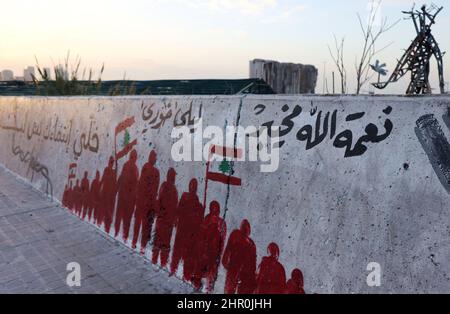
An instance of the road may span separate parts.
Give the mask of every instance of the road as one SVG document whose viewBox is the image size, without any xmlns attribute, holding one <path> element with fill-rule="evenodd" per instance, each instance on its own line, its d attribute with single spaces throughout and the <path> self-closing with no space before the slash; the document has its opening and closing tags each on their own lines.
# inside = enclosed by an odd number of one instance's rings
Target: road
<svg viewBox="0 0 450 314">
<path fill-rule="evenodd" d="M 140 255 L 73 215 L 45 196 L 0 167 L 0 293 L 72 293 L 76 294 L 95 293 L 150 293 L 193 293 L 193 288 L 154 266 Z M 68 287 L 66 279 L 71 272 L 66 270 L 68 263 L 77 262 L 80 267 L 80 286 Z"/>
</svg>

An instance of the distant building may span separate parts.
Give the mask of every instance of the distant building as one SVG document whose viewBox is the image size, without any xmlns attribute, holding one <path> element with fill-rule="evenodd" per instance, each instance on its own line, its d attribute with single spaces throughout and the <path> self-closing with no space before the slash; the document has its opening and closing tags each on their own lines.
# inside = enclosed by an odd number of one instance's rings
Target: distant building
<svg viewBox="0 0 450 314">
<path fill-rule="evenodd" d="M 16 81 L 25 81 L 23 76 L 17 76 L 13 79 Z"/>
<path fill-rule="evenodd" d="M 0 81 L 3 81 L 3 77 L 1 71 L 0 72 Z"/>
<path fill-rule="evenodd" d="M 318 74 L 317 68 L 312 65 L 308 65 L 289 63 L 281 63 L 276 61 L 259 59 L 250 61 L 250 78 L 262 79 L 271 87 L 276 94 L 314 94 L 316 86 Z"/>
<path fill-rule="evenodd" d="M 2 73 L 2 80 L 5 81 L 13 81 L 14 79 L 14 75 L 13 71 L 9 70 L 3 70 Z"/>
<path fill-rule="evenodd" d="M 23 72 L 24 81 L 29 82 L 33 81 L 35 76 L 35 68 L 32 66 L 28 66 Z"/>
</svg>

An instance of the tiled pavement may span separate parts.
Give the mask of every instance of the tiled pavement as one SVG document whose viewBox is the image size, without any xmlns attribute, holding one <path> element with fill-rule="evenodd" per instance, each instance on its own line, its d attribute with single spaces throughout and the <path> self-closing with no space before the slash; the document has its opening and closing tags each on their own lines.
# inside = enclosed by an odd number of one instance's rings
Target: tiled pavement
<svg viewBox="0 0 450 314">
<path fill-rule="evenodd" d="M 0 293 L 192 293 L 193 289 L 188 285 L 168 275 L 165 271 L 159 270 L 141 256 L 60 207 L 41 194 L 0 167 Z M 69 262 L 78 262 L 81 267 L 81 287 L 69 287 L 66 283 L 67 272 L 66 267 Z"/>
</svg>

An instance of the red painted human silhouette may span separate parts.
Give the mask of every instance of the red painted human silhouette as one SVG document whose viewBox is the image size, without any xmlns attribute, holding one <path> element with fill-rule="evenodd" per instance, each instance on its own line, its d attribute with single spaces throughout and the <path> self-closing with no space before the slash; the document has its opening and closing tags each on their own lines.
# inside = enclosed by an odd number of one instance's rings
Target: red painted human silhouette
<svg viewBox="0 0 450 314">
<path fill-rule="evenodd" d="M 124 165 L 120 176 L 118 180 L 118 197 L 115 221 L 115 236 L 116 238 L 120 230 L 121 224 L 123 225 L 123 239 L 125 242 L 128 238 L 131 221 L 135 208 L 137 187 L 139 176 L 139 171 L 136 164 L 137 158 L 137 150 L 132 150 L 130 154 L 129 159 Z"/>
<path fill-rule="evenodd" d="M 69 187 L 67 191 L 66 201 L 66 205 L 65 206 L 73 212 L 74 211 L 73 198 L 73 191 L 72 182 L 70 182 L 69 185 Z"/>
<path fill-rule="evenodd" d="M 80 190 L 81 196 L 81 200 L 82 214 L 81 216 L 84 220 L 87 214 L 89 205 L 89 199 L 90 185 L 88 177 L 88 173 L 89 172 L 85 171 L 84 176 L 81 182 L 81 192 Z"/>
<path fill-rule="evenodd" d="M 223 255 L 222 263 L 227 271 L 225 283 L 225 294 L 233 294 L 237 292 L 239 294 L 252 294 L 255 288 L 256 282 L 255 274 L 256 270 L 256 247 L 253 241 L 250 237 L 251 229 L 249 222 L 247 220 L 243 220 L 239 229 L 233 231 L 230 236 Z"/>
<path fill-rule="evenodd" d="M 104 222 L 106 232 L 109 233 L 112 222 L 113 215 L 116 201 L 117 183 L 116 174 L 116 169 L 114 169 L 114 158 L 110 157 L 108 166 L 104 170 L 104 172 L 101 181 L 101 190 L 100 194 L 101 198 L 101 204 L 98 210 L 97 221 L 97 225 L 100 226 Z"/>
<path fill-rule="evenodd" d="M 258 269 L 257 280 L 257 286 L 255 292 L 257 294 L 281 294 L 285 293 L 286 287 L 286 277 L 285 270 L 282 264 L 278 261 L 280 252 L 278 245 L 275 243 L 270 243 L 267 250 L 269 256 L 263 257 Z"/>
<path fill-rule="evenodd" d="M 155 235 L 152 258 L 153 265 L 157 263 L 160 256 L 161 266 L 166 267 L 170 251 L 170 243 L 175 222 L 175 215 L 178 204 L 178 193 L 175 184 L 176 171 L 171 167 L 168 171 L 166 181 L 161 186 L 159 193 L 159 202 L 157 212 L 155 231 Z"/>
<path fill-rule="evenodd" d="M 73 205 L 75 214 L 79 215 L 80 216 L 81 215 L 82 207 L 82 201 L 81 197 L 82 197 L 81 189 L 79 179 L 77 179 L 76 182 L 76 184 L 73 190 Z"/>
<path fill-rule="evenodd" d="M 210 294 L 214 288 L 214 284 L 217 278 L 218 268 L 223 250 L 226 237 L 227 229 L 226 223 L 220 216 L 220 204 L 216 201 L 210 202 L 210 211 L 203 221 L 201 231 L 201 238 L 197 243 L 201 245 L 199 262 L 197 266 L 197 272 L 200 278 L 206 278 L 207 284 L 207 290 Z"/>
<path fill-rule="evenodd" d="M 196 179 L 192 179 L 189 184 L 189 191 L 182 194 L 177 210 L 175 224 L 177 228 L 170 269 L 172 275 L 176 272 L 180 261 L 183 260 L 183 276 L 186 281 L 192 281 L 193 279 L 196 262 L 199 258 L 199 254 L 196 243 L 204 215 L 204 209 L 197 195 L 198 182 Z"/>
<path fill-rule="evenodd" d="M 94 217 L 95 216 L 101 203 L 100 192 L 101 187 L 100 176 L 100 172 L 96 170 L 96 175 L 94 179 L 91 184 L 91 187 L 89 193 L 89 203 L 88 220 L 92 220 L 91 219 L 94 213 Z"/>
<path fill-rule="evenodd" d="M 134 229 L 132 247 L 135 248 L 137 243 L 139 234 L 141 233 L 141 253 L 144 253 L 147 245 L 150 239 L 157 205 L 158 192 L 160 181 L 160 174 L 157 168 L 155 167 L 157 156 L 155 151 L 151 151 L 149 155 L 148 162 L 143 166 L 139 180 L 137 190 L 136 205 Z"/>
<path fill-rule="evenodd" d="M 294 269 L 292 272 L 291 277 L 288 281 L 286 285 L 286 288 L 285 293 L 288 294 L 305 294 L 304 287 L 304 283 L 303 274 L 300 269 Z"/>
<path fill-rule="evenodd" d="M 68 203 L 69 198 L 69 194 L 70 192 L 67 184 L 66 183 L 64 190 L 61 202 L 62 204 L 65 208 L 69 208 Z"/>
</svg>

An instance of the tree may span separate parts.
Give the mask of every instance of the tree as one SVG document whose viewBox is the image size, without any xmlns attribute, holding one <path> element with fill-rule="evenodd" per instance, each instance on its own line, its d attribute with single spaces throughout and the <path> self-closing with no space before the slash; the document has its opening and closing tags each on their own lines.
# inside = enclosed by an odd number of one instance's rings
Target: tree
<svg viewBox="0 0 450 314">
<path fill-rule="evenodd" d="M 341 93 L 344 94 L 347 92 L 347 74 L 344 62 L 344 47 L 345 37 L 343 37 L 339 42 L 337 39 L 336 35 L 334 35 L 335 47 L 335 53 L 333 53 L 329 45 L 328 46 L 329 52 L 335 64 L 339 74 L 341 83 Z"/>
<path fill-rule="evenodd" d="M 358 22 L 363 36 L 363 42 L 361 55 L 356 57 L 355 63 L 356 79 L 356 95 L 360 94 L 363 86 L 372 78 L 372 74 L 370 72 L 370 65 L 375 55 L 390 46 L 392 43 L 387 45 L 380 49 L 376 49 L 376 45 L 383 34 L 392 29 L 400 20 L 390 24 L 386 17 L 378 19 L 382 0 L 371 0 L 369 3 L 369 15 L 366 23 L 363 23 L 360 13 L 357 13 Z M 339 74 L 341 82 L 341 93 L 347 93 L 347 73 L 344 60 L 344 50 L 345 36 L 339 41 L 334 34 L 334 51 L 328 45 L 329 52 L 331 56 Z"/>
<path fill-rule="evenodd" d="M 358 20 L 363 36 L 363 46 L 361 56 L 357 58 L 355 62 L 356 78 L 356 94 L 359 95 L 363 86 L 372 78 L 370 72 L 370 65 L 374 56 L 392 44 L 392 43 L 377 50 L 376 45 L 381 36 L 393 28 L 400 21 L 400 19 L 390 25 L 386 17 L 384 17 L 377 21 L 382 1 L 383 0 L 371 0 L 369 10 L 369 17 L 365 26 L 359 13 L 357 14 Z"/>
</svg>

